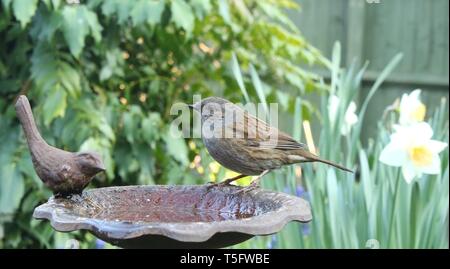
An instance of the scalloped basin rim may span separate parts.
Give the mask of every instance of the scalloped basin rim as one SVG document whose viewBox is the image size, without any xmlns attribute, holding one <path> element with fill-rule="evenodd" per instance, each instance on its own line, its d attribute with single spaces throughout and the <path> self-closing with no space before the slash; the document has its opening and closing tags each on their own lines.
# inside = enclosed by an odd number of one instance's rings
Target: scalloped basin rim
<svg viewBox="0 0 450 269">
<path fill-rule="evenodd" d="M 231 186 L 208 189 L 208 185 L 177 185 L 173 186 L 159 185 L 151 186 L 134 186 L 110 187 L 87 190 L 81 196 L 69 199 L 51 197 L 48 202 L 37 207 L 34 212 L 33 217 L 40 219 L 48 219 L 55 230 L 65 232 L 83 229 L 91 231 L 97 236 L 111 240 L 122 240 L 135 238 L 147 235 L 161 235 L 176 240 L 186 242 L 204 242 L 216 234 L 229 232 L 247 234 L 252 236 L 273 234 L 279 231 L 290 221 L 307 222 L 311 221 L 312 217 L 308 202 L 300 198 L 283 193 L 261 190 L 256 190 L 243 194 L 234 194 L 241 187 Z M 242 217 L 228 219 L 217 213 L 214 217 L 200 215 L 203 221 L 188 221 L 198 217 L 193 215 L 183 216 L 188 220 L 183 222 L 155 222 L 116 220 L 95 217 L 103 214 L 107 217 L 114 212 L 95 211 L 95 206 L 106 207 L 110 204 L 124 206 L 133 206 L 130 197 L 147 198 L 144 200 L 150 202 L 165 200 L 166 204 L 175 203 L 175 205 L 192 203 L 200 207 L 199 203 L 207 204 L 202 206 L 214 209 L 210 211 L 225 209 L 248 213 Z M 154 207 L 145 204 L 140 206 L 147 210 Z M 162 215 L 166 218 L 177 218 L 176 212 L 174 216 Z M 97 215 L 92 215 L 91 208 Z M 231 216 L 228 212 L 225 216 Z"/>
</svg>

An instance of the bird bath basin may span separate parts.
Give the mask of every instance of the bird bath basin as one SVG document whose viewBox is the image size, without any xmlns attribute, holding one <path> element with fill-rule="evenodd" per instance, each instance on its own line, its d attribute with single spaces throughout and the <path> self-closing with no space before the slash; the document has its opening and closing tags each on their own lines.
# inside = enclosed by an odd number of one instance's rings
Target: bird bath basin
<svg viewBox="0 0 450 269">
<path fill-rule="evenodd" d="M 195 185 L 191 186 L 137 186 L 111 187 L 86 190 L 80 195 L 76 195 L 69 198 L 59 198 L 51 197 L 48 202 L 37 207 L 34 212 L 33 217 L 40 219 L 48 219 L 55 230 L 65 232 L 83 229 L 89 231 L 99 238 L 114 245 L 125 248 L 220 248 L 230 246 L 247 240 L 256 235 L 266 235 L 275 233 L 281 230 L 285 224 L 291 221 L 308 222 L 312 219 L 309 204 L 303 199 L 282 193 L 260 190 L 254 190 L 247 193 L 235 193 L 241 188 L 233 186 L 208 188 L 208 185 Z"/>
</svg>

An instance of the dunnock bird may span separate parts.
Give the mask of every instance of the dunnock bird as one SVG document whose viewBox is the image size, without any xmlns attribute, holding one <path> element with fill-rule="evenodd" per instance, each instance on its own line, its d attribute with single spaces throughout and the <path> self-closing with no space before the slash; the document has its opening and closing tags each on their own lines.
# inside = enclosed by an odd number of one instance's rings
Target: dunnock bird
<svg viewBox="0 0 450 269">
<path fill-rule="evenodd" d="M 247 189 L 249 190 L 258 187 L 260 179 L 271 170 L 279 168 L 284 165 L 307 162 L 320 162 L 331 165 L 345 171 L 352 172 L 351 170 L 330 161 L 322 159 L 308 150 L 305 144 L 299 143 L 290 136 L 269 125 L 263 121 L 253 116 L 238 106 L 224 99 L 216 97 L 209 97 L 189 106 L 190 107 L 201 114 L 202 132 L 202 139 L 210 155 L 218 162 L 225 167 L 233 171 L 240 173 L 241 175 L 226 180 L 212 186 L 222 185 L 226 185 L 242 177 L 253 175 L 259 175 Z"/>
<path fill-rule="evenodd" d="M 51 189 L 55 195 L 61 195 L 63 196 L 82 192 L 83 190 L 97 173 L 105 170 L 104 165 L 99 155 L 94 152 L 85 152 L 75 153 L 62 150 L 49 145 L 44 141 L 39 132 L 35 123 L 31 108 L 27 96 L 21 95 L 18 99 L 15 106 L 17 114 L 22 125 L 28 144 L 29 149 L 31 153 L 32 161 L 37 174 L 47 187 Z"/>
</svg>

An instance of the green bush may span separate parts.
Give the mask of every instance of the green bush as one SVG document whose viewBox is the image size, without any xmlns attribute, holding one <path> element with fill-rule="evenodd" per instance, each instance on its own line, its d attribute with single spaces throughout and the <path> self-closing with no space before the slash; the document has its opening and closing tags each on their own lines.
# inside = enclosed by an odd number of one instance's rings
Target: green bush
<svg viewBox="0 0 450 269">
<path fill-rule="evenodd" d="M 284 109 L 293 112 L 295 105 L 293 96 L 324 89 L 318 76 L 305 70 L 301 65 L 328 65 L 327 60 L 306 41 L 282 11 L 298 7 L 291 0 L 243 1 L 178 0 L 156 1 L 93 0 L 83 4 L 66 4 L 73 1 L 49 0 L 1 0 L 0 9 L 0 131 L 0 246 L 7 248 L 62 247 L 67 237 L 75 237 L 85 243 L 81 247 L 92 247 L 93 237 L 84 233 L 63 234 L 54 232 L 48 223 L 31 219 L 34 207 L 45 201 L 51 194 L 35 175 L 27 148 L 16 117 L 13 104 L 18 94 L 26 94 L 31 101 L 38 124 L 46 140 L 52 145 L 72 151 L 92 149 L 102 152 L 108 170 L 90 185 L 98 187 L 110 185 L 204 183 L 208 180 L 209 167 L 202 175 L 188 165 L 195 155 L 206 156 L 205 151 L 199 140 L 190 141 L 176 140 L 166 135 L 171 118 L 169 113 L 171 105 L 178 101 L 192 102 L 192 94 L 223 96 L 233 101 L 242 101 L 246 98 L 257 98 L 263 91 L 267 101 L 281 103 Z M 233 72 L 236 62 L 235 53 L 246 74 L 251 63 L 260 75 L 262 83 L 258 91 L 252 86 L 251 78 L 244 76 L 243 85 L 236 83 Z M 307 113 L 311 107 L 304 101 L 302 110 Z M 245 95 L 241 94 L 242 85 L 248 90 Z"/>
</svg>

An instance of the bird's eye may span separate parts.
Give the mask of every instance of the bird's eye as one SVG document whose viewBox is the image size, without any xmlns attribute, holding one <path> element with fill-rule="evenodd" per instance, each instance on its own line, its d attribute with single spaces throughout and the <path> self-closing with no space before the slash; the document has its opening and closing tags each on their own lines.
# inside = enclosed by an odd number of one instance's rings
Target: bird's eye
<svg viewBox="0 0 450 269">
<path fill-rule="evenodd" d="M 83 159 L 90 160 L 94 160 L 96 159 L 92 154 L 88 153 L 82 153 L 78 154 L 78 157 L 85 158 Z"/>
</svg>

